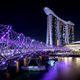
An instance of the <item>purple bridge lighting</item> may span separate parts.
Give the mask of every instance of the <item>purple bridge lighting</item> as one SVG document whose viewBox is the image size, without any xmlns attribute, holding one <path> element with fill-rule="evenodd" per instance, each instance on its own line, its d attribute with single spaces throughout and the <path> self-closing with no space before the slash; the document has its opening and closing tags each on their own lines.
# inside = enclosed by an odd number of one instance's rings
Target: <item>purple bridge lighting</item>
<svg viewBox="0 0 80 80">
<path fill-rule="evenodd" d="M 53 46 L 53 47 L 48 46 L 47 47 L 45 43 L 38 41 L 34 39 L 32 39 L 29 37 L 25 37 L 25 35 L 21 33 L 18 33 L 12 30 L 12 26 L 8 25 L 1 25 L 0 23 L 0 65 L 5 64 L 7 60 L 12 59 L 16 58 L 14 57 L 18 58 L 16 57 L 21 58 L 24 56 L 32 55 L 32 54 L 36 55 L 38 51 L 39 52 L 43 52 L 52 51 L 53 52 L 57 50 L 58 51 L 59 50 L 64 51 L 68 51 L 70 50 L 66 48 Z"/>
</svg>

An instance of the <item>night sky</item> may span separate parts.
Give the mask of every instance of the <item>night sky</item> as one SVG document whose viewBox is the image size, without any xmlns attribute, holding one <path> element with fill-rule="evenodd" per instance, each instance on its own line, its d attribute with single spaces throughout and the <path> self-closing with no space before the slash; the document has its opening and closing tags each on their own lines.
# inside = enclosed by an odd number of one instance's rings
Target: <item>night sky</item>
<svg viewBox="0 0 80 80">
<path fill-rule="evenodd" d="M 75 25 L 75 40 L 80 40 L 80 3 L 78 2 L 77 1 L 77 0 L 72 1 L 70 0 L 25 0 L 28 2 L 15 2 L 5 3 L 7 2 L 0 3 L 0 24 L 6 24 L 11 25 L 13 26 L 13 30 L 20 33 L 24 33 L 24 35 L 28 37 L 29 36 L 37 40 L 45 42 L 46 40 L 46 30 L 47 24 L 46 26 L 47 22 L 46 24 L 47 19 L 46 21 L 47 16 L 45 14 L 43 10 L 44 7 L 46 6 L 50 8 L 60 17 L 65 20 L 69 20 L 73 22 Z"/>
</svg>

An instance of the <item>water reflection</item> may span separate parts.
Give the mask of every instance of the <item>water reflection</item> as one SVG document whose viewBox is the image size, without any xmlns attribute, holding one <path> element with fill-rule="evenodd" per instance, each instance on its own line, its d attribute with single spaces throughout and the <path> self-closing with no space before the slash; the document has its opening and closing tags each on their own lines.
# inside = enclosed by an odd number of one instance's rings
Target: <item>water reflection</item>
<svg viewBox="0 0 80 80">
<path fill-rule="evenodd" d="M 49 68 L 49 71 L 45 74 L 44 75 L 42 79 L 43 80 L 55 80 L 57 76 L 57 62 L 55 66 L 54 64 L 54 66 Z"/>
<path fill-rule="evenodd" d="M 80 75 L 80 58 L 64 57 L 60 58 L 62 57 L 58 58 L 58 62 L 54 64 L 56 65 L 55 66 L 49 69 L 49 70 L 44 76 L 42 80 L 78 80 Z"/>
<path fill-rule="evenodd" d="M 80 66 L 80 58 L 75 58 L 76 65 L 79 66 Z"/>
<path fill-rule="evenodd" d="M 80 80 L 80 58 L 78 57 L 77 58 L 74 58 L 74 57 L 59 57 L 57 62 L 55 62 L 55 65 L 53 67 L 49 67 L 48 71 L 44 71 L 44 72 L 35 72 L 34 71 L 32 72 L 32 71 L 25 71 L 25 72 L 21 72 L 21 74 L 20 75 L 18 74 L 18 76 L 16 75 L 16 77 L 14 78 L 14 74 L 15 73 L 14 70 L 13 71 L 11 71 L 12 69 L 10 71 L 8 71 L 5 73 L 7 79 L 4 79 L 4 80 Z M 10 73 L 10 71 L 12 72 Z M 16 69 L 15 69 L 16 70 Z M 13 76 L 12 76 L 13 75 Z"/>
</svg>

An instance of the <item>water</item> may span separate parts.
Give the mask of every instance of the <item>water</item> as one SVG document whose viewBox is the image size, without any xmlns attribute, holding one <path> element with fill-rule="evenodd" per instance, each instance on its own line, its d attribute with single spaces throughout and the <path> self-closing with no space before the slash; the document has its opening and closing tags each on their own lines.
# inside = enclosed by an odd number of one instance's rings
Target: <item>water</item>
<svg viewBox="0 0 80 80">
<path fill-rule="evenodd" d="M 59 56 L 58 60 L 53 67 L 49 67 L 48 71 L 39 71 L 41 72 L 37 71 L 26 71 L 20 70 L 19 74 L 18 72 L 17 74 L 14 67 L 13 68 L 9 68 L 9 69 L 4 71 L 0 71 L 0 80 L 80 80 L 80 58 L 65 57 L 64 58 L 60 57 Z"/>
</svg>

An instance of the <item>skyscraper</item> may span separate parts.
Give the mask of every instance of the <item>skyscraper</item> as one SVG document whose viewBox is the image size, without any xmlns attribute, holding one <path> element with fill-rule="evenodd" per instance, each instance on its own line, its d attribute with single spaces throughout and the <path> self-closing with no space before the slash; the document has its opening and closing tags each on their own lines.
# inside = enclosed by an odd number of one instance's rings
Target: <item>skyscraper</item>
<svg viewBox="0 0 80 80">
<path fill-rule="evenodd" d="M 57 16 L 52 10 L 46 7 L 44 9 L 45 14 L 46 12 L 47 18 L 47 32 L 46 41 L 46 45 L 50 46 L 57 45 L 57 46 L 62 45 L 68 44 L 74 41 L 74 24 L 70 21 L 65 21 Z"/>
</svg>

